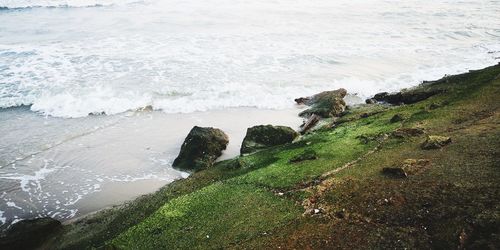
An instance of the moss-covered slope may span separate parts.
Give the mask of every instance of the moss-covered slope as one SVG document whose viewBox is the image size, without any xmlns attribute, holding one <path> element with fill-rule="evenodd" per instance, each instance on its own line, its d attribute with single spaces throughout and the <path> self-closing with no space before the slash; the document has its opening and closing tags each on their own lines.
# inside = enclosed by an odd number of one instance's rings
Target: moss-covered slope
<svg viewBox="0 0 500 250">
<path fill-rule="evenodd" d="M 394 106 L 375 104 L 351 107 L 343 117 L 332 121 L 329 125 L 307 134 L 298 142 L 261 151 L 257 153 L 218 163 L 215 167 L 195 173 L 190 178 L 173 183 L 155 194 L 144 197 L 120 209 L 101 212 L 90 218 L 68 226 L 52 243 L 62 248 L 100 247 L 105 246 L 127 249 L 161 249 L 242 248 L 254 249 L 273 248 L 453 248 L 462 247 L 482 249 L 499 247 L 500 209 L 500 129 L 499 124 L 500 64 L 488 68 L 427 83 L 404 93 L 431 91 L 436 94 L 425 100 L 408 105 Z M 428 135 L 450 136 L 453 142 L 439 149 L 425 150 L 420 146 Z M 406 179 L 382 175 L 382 168 L 403 166 L 409 162 L 425 162 L 424 166 L 412 165 Z M 292 160 L 305 153 L 314 152 L 315 157 L 302 161 Z M 410 133 L 403 128 L 417 129 L 425 133 Z M 403 119 L 391 119 L 397 114 Z"/>
</svg>

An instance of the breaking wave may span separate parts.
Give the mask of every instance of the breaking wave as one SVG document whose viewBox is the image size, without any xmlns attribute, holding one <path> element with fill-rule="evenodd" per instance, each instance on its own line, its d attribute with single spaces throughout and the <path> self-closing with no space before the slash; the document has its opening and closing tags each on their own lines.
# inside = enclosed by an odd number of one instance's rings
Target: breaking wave
<svg viewBox="0 0 500 250">
<path fill-rule="evenodd" d="M 290 107 L 297 96 L 309 95 L 320 91 L 343 87 L 363 98 L 380 91 L 389 91 L 416 85 L 421 81 L 439 78 L 445 74 L 458 73 L 494 64 L 500 60 L 500 27 L 497 18 L 498 1 L 468 1 L 457 5 L 454 1 L 362 1 L 294 1 L 206 0 L 178 0 L 150 1 L 141 5 L 125 4 L 138 1 L 106 0 L 0 0 L 0 5 L 8 8 L 70 6 L 114 5 L 108 8 L 40 9 L 29 11 L 0 13 L 0 108 L 29 105 L 33 111 L 56 117 L 81 117 L 93 113 L 114 114 L 147 106 L 169 113 L 182 113 L 239 107 L 253 107 L 269 109 L 282 109 Z"/>
</svg>

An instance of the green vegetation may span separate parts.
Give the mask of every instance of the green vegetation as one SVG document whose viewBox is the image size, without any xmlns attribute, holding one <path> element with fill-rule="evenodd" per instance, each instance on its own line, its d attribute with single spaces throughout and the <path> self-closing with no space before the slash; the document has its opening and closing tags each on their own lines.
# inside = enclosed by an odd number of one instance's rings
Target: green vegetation
<svg viewBox="0 0 500 250">
<path fill-rule="evenodd" d="M 421 97 L 428 91 L 434 94 L 427 99 L 407 105 L 395 106 L 372 104 L 349 108 L 344 116 L 304 136 L 294 143 L 270 148 L 253 154 L 218 163 L 214 167 L 194 173 L 191 177 L 173 183 L 154 194 L 143 197 L 122 207 L 101 212 L 76 223 L 66 226 L 62 233 L 47 245 L 63 248 L 110 247 L 122 249 L 273 248 L 380 248 L 446 248 L 495 249 L 500 247 L 500 130 L 499 126 L 500 64 L 485 69 L 441 79 L 404 92 L 404 97 L 412 101 L 412 90 Z M 404 178 L 389 178 L 381 174 L 383 167 L 398 167 L 413 161 L 427 163 Z M 422 150 L 421 145 L 430 134 L 451 137 L 452 142 L 440 149 Z M 392 132 L 402 128 L 417 128 L 425 133 L 410 133 L 406 136 L 394 136 Z M 315 151 L 315 159 L 293 162 L 297 157 Z M 397 113 L 401 119 L 392 119 Z"/>
</svg>

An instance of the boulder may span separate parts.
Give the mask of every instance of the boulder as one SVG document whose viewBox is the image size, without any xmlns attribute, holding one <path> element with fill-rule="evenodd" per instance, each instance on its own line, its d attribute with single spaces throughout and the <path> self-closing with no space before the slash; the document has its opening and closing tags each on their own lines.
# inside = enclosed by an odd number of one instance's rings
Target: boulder
<svg viewBox="0 0 500 250">
<path fill-rule="evenodd" d="M 369 98 L 365 100 L 365 103 L 368 104 L 374 104 L 378 102 L 373 98 Z"/>
<path fill-rule="evenodd" d="M 217 158 L 221 155 L 223 150 L 225 150 L 228 143 L 229 142 L 228 137 L 222 130 L 216 128 L 195 126 L 190 131 L 181 147 L 180 153 L 173 163 L 173 167 L 184 170 L 198 170 L 212 166 Z"/>
<path fill-rule="evenodd" d="M 430 97 L 443 92 L 443 90 L 438 88 L 424 87 L 416 88 L 393 93 L 383 92 L 377 94 L 372 98 L 379 102 L 384 102 L 397 105 L 402 104 L 410 104 L 418 102 L 426 99 Z"/>
<path fill-rule="evenodd" d="M 421 148 L 426 150 L 433 149 L 438 149 L 448 144 L 452 141 L 450 137 L 442 136 L 431 135 L 427 137 L 426 141 L 425 141 L 421 144 Z"/>
<path fill-rule="evenodd" d="M 247 129 L 247 132 L 242 144 L 240 152 L 241 154 L 245 154 L 250 153 L 266 148 L 278 145 L 280 145 L 292 142 L 295 138 L 299 136 L 297 132 L 291 128 L 284 126 L 258 125 Z"/>
<path fill-rule="evenodd" d="M 331 117 L 337 117 L 342 115 L 346 108 L 346 104 L 343 98 L 346 96 L 347 92 L 345 89 L 341 88 L 333 91 L 325 91 L 315 95 L 311 97 L 305 97 L 294 99 L 299 104 L 304 104 L 312 107 L 300 113 L 299 116 L 308 117 L 314 114 L 324 118 Z"/>
<path fill-rule="evenodd" d="M 51 218 L 47 217 L 45 218 L 40 218 L 20 221 L 12 225 L 7 231 L 4 236 L 0 237 L 0 249 L 34 249 L 40 246 L 42 243 L 50 238 L 49 237 L 62 228 L 61 222 Z"/>
</svg>

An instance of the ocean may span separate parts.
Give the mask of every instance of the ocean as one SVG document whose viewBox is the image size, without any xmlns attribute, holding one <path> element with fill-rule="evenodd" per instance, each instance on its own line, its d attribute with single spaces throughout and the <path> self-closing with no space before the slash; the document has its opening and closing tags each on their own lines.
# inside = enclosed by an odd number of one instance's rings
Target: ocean
<svg viewBox="0 0 500 250">
<path fill-rule="evenodd" d="M 500 1 L 474 0 L 411 0 L 405 1 L 371 0 L 344 0 L 328 1 L 306 0 L 142 0 L 0 0 L 0 222 L 4 227 L 24 217 L 47 216 L 67 220 L 153 191 L 167 183 L 188 175 L 169 167 L 184 137 L 193 125 L 217 125 L 231 131 L 239 141 L 247 126 L 263 123 L 278 123 L 292 126 L 300 122 L 295 113 L 294 98 L 343 87 L 360 101 L 380 91 L 393 91 L 414 86 L 421 82 L 494 64 L 500 60 Z M 137 112 L 145 107 L 151 107 L 155 112 Z"/>
</svg>

